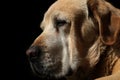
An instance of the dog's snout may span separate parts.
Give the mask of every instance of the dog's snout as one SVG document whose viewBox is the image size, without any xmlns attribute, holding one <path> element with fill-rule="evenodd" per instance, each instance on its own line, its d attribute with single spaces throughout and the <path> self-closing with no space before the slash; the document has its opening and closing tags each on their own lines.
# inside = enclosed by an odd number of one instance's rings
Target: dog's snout
<svg viewBox="0 0 120 80">
<path fill-rule="evenodd" d="M 39 55 L 40 54 L 40 50 L 38 46 L 33 46 L 29 48 L 26 52 L 27 56 L 29 57 L 31 61 L 35 60 Z"/>
</svg>

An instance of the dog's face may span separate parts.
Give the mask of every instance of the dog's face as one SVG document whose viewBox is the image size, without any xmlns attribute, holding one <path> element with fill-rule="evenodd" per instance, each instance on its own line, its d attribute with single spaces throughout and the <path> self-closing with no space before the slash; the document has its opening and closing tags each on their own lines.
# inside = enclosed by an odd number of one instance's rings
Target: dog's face
<svg viewBox="0 0 120 80">
<path fill-rule="evenodd" d="M 32 61 L 31 64 L 33 68 L 33 70 L 39 74 L 42 74 L 48 76 L 53 76 L 58 77 L 66 75 L 70 71 L 68 70 L 73 70 L 77 68 L 80 61 L 78 57 L 80 56 L 84 56 L 84 54 L 82 50 L 84 41 L 83 39 L 82 32 L 80 32 L 80 30 L 83 24 L 82 24 L 85 20 L 87 17 L 87 6 L 85 6 L 85 1 L 83 2 L 78 2 L 78 3 L 71 0 L 71 2 L 66 0 L 64 2 L 64 4 L 62 0 L 55 2 L 48 10 L 45 15 L 43 20 L 41 24 L 41 28 L 43 29 L 42 35 L 41 33 L 40 36 L 38 36 L 32 45 L 29 50 L 30 54 L 29 52 L 30 55 L 33 54 L 31 58 Z M 80 45 L 79 50 L 81 51 L 79 52 L 78 49 L 78 45 Z M 80 38 L 78 40 L 76 37 L 76 36 Z M 81 53 L 79 54 L 77 53 Z M 34 55 L 36 56 L 33 56 Z"/>
<path fill-rule="evenodd" d="M 79 67 L 83 65 L 83 64 L 84 62 L 87 64 L 84 64 L 85 65 L 89 64 L 85 62 L 87 60 L 85 60 L 88 50 L 98 38 L 98 27 L 93 27 L 96 25 L 89 17 L 89 13 L 87 5 L 87 0 L 58 0 L 50 7 L 46 13 L 45 12 L 44 18 L 41 24 L 41 29 L 42 27 L 43 31 L 35 40 L 29 49 L 28 48 L 27 54 L 30 58 L 29 57 L 31 65 L 31 66 L 34 72 L 41 76 L 46 77 L 55 77 L 57 78 L 65 76 L 69 74 L 70 71 L 72 73 L 76 72 Z"/>
</svg>

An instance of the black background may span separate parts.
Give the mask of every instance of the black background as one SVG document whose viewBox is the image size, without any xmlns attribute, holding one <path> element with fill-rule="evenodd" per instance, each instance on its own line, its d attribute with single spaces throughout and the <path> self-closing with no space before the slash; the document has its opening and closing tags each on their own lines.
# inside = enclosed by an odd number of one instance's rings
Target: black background
<svg viewBox="0 0 120 80">
<path fill-rule="evenodd" d="M 12 34 L 15 35 L 16 39 L 12 41 L 16 42 L 16 45 L 14 49 L 16 51 L 14 55 L 16 59 L 14 64 L 16 64 L 15 69 L 14 67 L 15 71 L 15 72 L 12 76 L 14 77 L 15 75 L 15 80 L 39 80 L 41 79 L 37 77 L 32 74 L 27 58 L 26 54 L 25 53 L 26 51 L 29 47 L 33 41 L 42 31 L 40 28 L 40 23 L 42 20 L 45 12 L 54 1 L 55 3 L 55 0 L 32 0 L 28 1 L 20 1 L 16 2 L 14 7 L 16 6 L 18 7 L 17 10 L 15 8 L 15 13 L 13 15 L 15 16 L 14 21 L 15 28 L 14 29 L 15 33 Z M 120 8 L 119 6 L 120 1 L 118 0 L 108 0 L 112 2 L 111 3 L 115 5 L 115 6 Z M 13 72 L 13 69 L 12 70 Z M 10 73 L 11 75 L 11 72 Z"/>
<path fill-rule="evenodd" d="M 26 51 L 34 40 L 42 31 L 40 28 L 40 23 L 42 20 L 45 12 L 54 1 L 55 3 L 55 0 L 31 0 L 29 1 L 20 1 L 15 3 L 16 6 L 18 7 L 15 12 L 18 14 L 16 15 L 15 13 L 16 18 L 15 16 L 15 22 L 18 24 L 15 24 L 15 29 L 14 29 L 16 33 L 15 35 L 17 40 L 16 41 L 16 45 L 15 49 L 16 51 L 14 55 L 15 55 L 16 59 L 16 64 L 15 73 L 13 76 L 12 74 L 13 78 L 15 74 L 15 79 L 16 80 L 42 80 L 36 76 L 34 76 L 32 72 L 26 55 Z M 11 73 L 9 74 L 11 75 Z M 13 34 L 14 36 L 14 33 Z"/>
</svg>

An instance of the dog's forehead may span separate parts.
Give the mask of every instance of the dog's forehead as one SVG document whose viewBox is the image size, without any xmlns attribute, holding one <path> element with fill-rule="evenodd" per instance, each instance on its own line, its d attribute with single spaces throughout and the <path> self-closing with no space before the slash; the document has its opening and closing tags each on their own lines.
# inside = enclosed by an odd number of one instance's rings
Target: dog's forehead
<svg viewBox="0 0 120 80">
<path fill-rule="evenodd" d="M 73 14 L 80 13 L 82 11 L 86 11 L 87 9 L 86 10 L 87 6 L 86 3 L 87 5 L 87 0 L 59 0 L 57 1 L 53 4 L 52 4 L 48 10 L 45 15 L 46 17 L 50 17 L 52 15 L 57 15 L 63 13 L 65 14 L 63 15 L 67 15 L 72 17 L 73 16 L 75 15 Z"/>
</svg>

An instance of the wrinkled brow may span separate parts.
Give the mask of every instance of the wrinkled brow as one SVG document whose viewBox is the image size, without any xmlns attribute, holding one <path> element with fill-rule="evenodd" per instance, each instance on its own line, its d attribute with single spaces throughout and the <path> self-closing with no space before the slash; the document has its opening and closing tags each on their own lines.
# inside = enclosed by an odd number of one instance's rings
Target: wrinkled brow
<svg viewBox="0 0 120 80">
<path fill-rule="evenodd" d="M 61 11 L 59 11 L 55 13 L 54 16 L 55 21 L 56 19 L 59 20 L 68 20 L 68 16 L 66 15 L 67 14 Z"/>
</svg>

